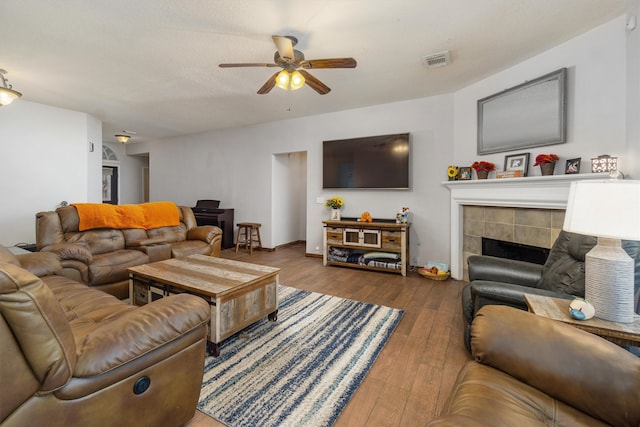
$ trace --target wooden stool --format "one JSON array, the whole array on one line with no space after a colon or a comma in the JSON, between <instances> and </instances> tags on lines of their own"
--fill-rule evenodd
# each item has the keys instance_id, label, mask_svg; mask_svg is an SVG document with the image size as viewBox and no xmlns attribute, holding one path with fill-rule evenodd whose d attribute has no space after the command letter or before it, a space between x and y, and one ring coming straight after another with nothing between
<instances>
[{"instance_id":1,"label":"wooden stool","mask_svg":"<svg viewBox=\"0 0 640 427\"><path fill-rule=\"evenodd\" d=\"M244 222L237 224L238 228L236 239L236 243L235 252L237 253L240 245L243 244L245 245L245 249L249 249L251 255L254 247L253 243L257 241L258 245L257 248L262 248L260 235L260 231L261 223L254 223ZM244 231L244 240L241 241L241 235Z\"/></svg>"}]
</instances>

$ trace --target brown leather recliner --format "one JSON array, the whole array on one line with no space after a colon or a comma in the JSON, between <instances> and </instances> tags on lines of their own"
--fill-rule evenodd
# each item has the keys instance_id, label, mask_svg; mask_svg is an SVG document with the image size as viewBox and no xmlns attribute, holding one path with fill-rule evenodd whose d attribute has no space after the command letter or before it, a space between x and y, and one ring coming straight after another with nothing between
<instances>
[{"instance_id":1,"label":"brown leather recliner","mask_svg":"<svg viewBox=\"0 0 640 427\"><path fill-rule=\"evenodd\" d=\"M530 427L555 426L560 427L599 426L636 427L640 425L640 358L604 339L566 324L507 306L487 305L478 311L471 328L472 361L468 362L461 371L439 418L429 423L428 427L461 426L507 426Z\"/></svg>"},{"instance_id":2,"label":"brown leather recliner","mask_svg":"<svg viewBox=\"0 0 640 427\"><path fill-rule=\"evenodd\" d=\"M210 311L207 303L200 298L185 294L164 298L141 307L131 306L110 295L56 274L63 270L53 253L35 253L16 257L0 246L0 389L0 423L3 427L32 425L51 426L180 426L193 417L199 397L202 379L206 337ZM42 274L42 279L31 273Z\"/></svg>"},{"instance_id":3,"label":"brown leather recliner","mask_svg":"<svg viewBox=\"0 0 640 427\"><path fill-rule=\"evenodd\" d=\"M79 231L79 218L75 206L60 207L54 211L36 213L36 245L38 251L54 252L61 258L64 275L70 278L109 293L121 299L127 299L129 290L127 268L173 257L197 254L216 256L220 255L222 236L222 230L214 225L198 226L190 207L179 206L180 225L173 227L161 227L149 230L139 229L122 229L104 228Z\"/></svg>"}]
</instances>

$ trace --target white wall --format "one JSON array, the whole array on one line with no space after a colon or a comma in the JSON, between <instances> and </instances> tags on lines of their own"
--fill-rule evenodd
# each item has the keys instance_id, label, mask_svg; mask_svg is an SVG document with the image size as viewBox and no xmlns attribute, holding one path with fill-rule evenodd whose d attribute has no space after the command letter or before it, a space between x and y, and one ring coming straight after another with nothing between
<instances>
[{"instance_id":1,"label":"white wall","mask_svg":"<svg viewBox=\"0 0 640 427\"><path fill-rule=\"evenodd\" d=\"M36 212L56 209L61 201L76 202L94 201L100 198L100 184L94 189L89 189L89 183L100 182L100 144L94 144L94 152L89 153L89 141L100 141L101 122L85 114L21 100L0 109L0 194L3 199L3 208L0 212L0 243L9 246L20 242L35 243L35 216ZM88 178L95 172L99 178Z\"/></svg>"},{"instance_id":2,"label":"white wall","mask_svg":"<svg viewBox=\"0 0 640 427\"><path fill-rule=\"evenodd\" d=\"M150 145L151 198L172 200L191 206L198 198L212 198L221 200L224 207L235 208L235 222L249 221L262 223L263 246L273 247L281 243L279 219L273 218L272 200L279 201L282 195L272 195L273 162L272 155L282 153L307 151L306 224L307 253L320 253L315 249L322 246L322 220L328 219L329 211L323 204L316 203L316 199L340 196L345 199L344 216L359 216L366 209L376 218L394 218L397 211L403 206L411 207L413 227L411 233L411 257L421 263L431 260L445 260L449 258L448 191L439 184L446 176L446 168L452 157L452 95L444 95L416 100L265 124L237 129L229 129L167 140ZM413 156L412 191L361 191L355 190L323 191L321 179L321 149L323 140L395 133L411 131Z\"/></svg>"},{"instance_id":3,"label":"white wall","mask_svg":"<svg viewBox=\"0 0 640 427\"><path fill-rule=\"evenodd\" d=\"M590 158L603 154L620 157L622 171L631 163L627 149L626 134L627 110L626 88L627 76L627 58L625 17L620 17L539 55L461 90L455 93L455 140L455 163L461 165L469 165L475 160L483 159L494 162L499 170L503 169L505 155L530 152L529 176L541 175L539 168L532 166L536 155L542 153L556 153L561 159L556 168L556 173L563 173L566 159L582 157L581 173L590 173ZM568 67L568 139L565 144L546 146L481 156L477 156L477 100L563 67Z\"/></svg>"}]
</instances>

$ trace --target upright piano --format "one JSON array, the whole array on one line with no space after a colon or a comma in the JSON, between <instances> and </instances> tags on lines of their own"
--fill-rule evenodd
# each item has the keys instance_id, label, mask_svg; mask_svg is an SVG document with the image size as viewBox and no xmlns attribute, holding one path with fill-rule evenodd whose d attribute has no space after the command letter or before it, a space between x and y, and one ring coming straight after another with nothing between
<instances>
[{"instance_id":1,"label":"upright piano","mask_svg":"<svg viewBox=\"0 0 640 427\"><path fill-rule=\"evenodd\" d=\"M191 208L193 212L198 225L212 225L220 227L223 232L221 249L226 249L234 247L234 238L233 234L234 230L234 209L219 209L220 200L208 200L204 199L202 200L197 200L196 206Z\"/></svg>"}]
</instances>

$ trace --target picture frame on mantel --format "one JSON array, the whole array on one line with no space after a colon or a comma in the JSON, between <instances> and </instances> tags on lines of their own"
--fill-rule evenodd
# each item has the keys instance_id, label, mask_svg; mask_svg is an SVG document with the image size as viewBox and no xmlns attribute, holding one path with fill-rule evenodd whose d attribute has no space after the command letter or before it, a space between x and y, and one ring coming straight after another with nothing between
<instances>
[{"instance_id":1,"label":"picture frame on mantel","mask_svg":"<svg viewBox=\"0 0 640 427\"><path fill-rule=\"evenodd\" d=\"M575 159L570 159L566 161L565 174L577 174L580 172L581 158L573 158Z\"/></svg>"},{"instance_id":2,"label":"picture frame on mantel","mask_svg":"<svg viewBox=\"0 0 640 427\"><path fill-rule=\"evenodd\" d=\"M518 176L525 177L527 176L530 153L526 152L528 153L523 153L511 155L506 155L504 162L504 171L511 172L519 172Z\"/></svg>"}]
</instances>

